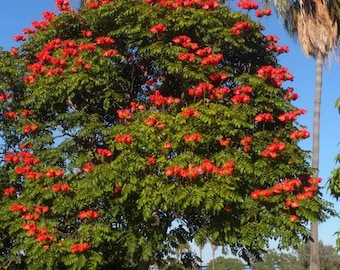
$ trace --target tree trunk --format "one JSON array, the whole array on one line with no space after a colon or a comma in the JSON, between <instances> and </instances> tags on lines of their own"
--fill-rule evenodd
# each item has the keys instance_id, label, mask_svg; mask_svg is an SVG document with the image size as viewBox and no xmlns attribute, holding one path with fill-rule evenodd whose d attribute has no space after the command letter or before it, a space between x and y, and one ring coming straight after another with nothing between
<instances>
[{"instance_id":1,"label":"tree trunk","mask_svg":"<svg viewBox=\"0 0 340 270\"><path fill-rule=\"evenodd\" d=\"M149 268L149 264L150 266L149 262L140 262L137 267L136 270L148 270Z\"/></svg>"},{"instance_id":2,"label":"tree trunk","mask_svg":"<svg viewBox=\"0 0 340 270\"><path fill-rule=\"evenodd\" d=\"M323 58L320 54L316 58L316 71L314 104L313 125L313 129L312 152L312 167L315 171L312 177L318 177L319 163L319 151L320 117L321 98L322 86L322 80ZM320 270L319 246L318 233L318 223L311 223L311 236L314 241L310 241L310 270Z\"/></svg>"}]
</instances>

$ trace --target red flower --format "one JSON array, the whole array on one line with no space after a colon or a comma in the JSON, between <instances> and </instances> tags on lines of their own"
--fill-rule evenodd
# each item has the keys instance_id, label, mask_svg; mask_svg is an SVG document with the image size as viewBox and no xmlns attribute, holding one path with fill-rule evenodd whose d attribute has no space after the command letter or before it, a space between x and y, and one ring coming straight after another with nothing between
<instances>
[{"instance_id":1,"label":"red flower","mask_svg":"<svg viewBox=\"0 0 340 270\"><path fill-rule=\"evenodd\" d=\"M194 133L192 134L183 135L185 136L183 138L185 142L198 142L202 139L202 135L198 133Z\"/></svg>"},{"instance_id":2,"label":"red flower","mask_svg":"<svg viewBox=\"0 0 340 270\"><path fill-rule=\"evenodd\" d=\"M158 121L156 117L154 116L149 117L147 120L146 119L144 123L149 126L154 126Z\"/></svg>"},{"instance_id":3,"label":"red flower","mask_svg":"<svg viewBox=\"0 0 340 270\"><path fill-rule=\"evenodd\" d=\"M298 219L299 218L295 215L290 215L290 221L292 222L296 222Z\"/></svg>"},{"instance_id":4,"label":"red flower","mask_svg":"<svg viewBox=\"0 0 340 270\"><path fill-rule=\"evenodd\" d=\"M22 225L22 229L26 231L28 231L26 232L30 235L34 235L37 231L37 228L35 223L26 223Z\"/></svg>"},{"instance_id":5,"label":"red flower","mask_svg":"<svg viewBox=\"0 0 340 270\"><path fill-rule=\"evenodd\" d=\"M304 139L309 138L310 134L308 130L304 128L300 130L296 130L291 133L290 138L294 140Z\"/></svg>"},{"instance_id":6,"label":"red flower","mask_svg":"<svg viewBox=\"0 0 340 270\"><path fill-rule=\"evenodd\" d=\"M70 186L66 184L61 184L57 183L59 184L54 184L52 187L52 191L57 192L61 191L62 192L67 192L71 190Z\"/></svg>"},{"instance_id":7,"label":"red flower","mask_svg":"<svg viewBox=\"0 0 340 270\"><path fill-rule=\"evenodd\" d=\"M26 213L28 214L24 214L23 217L26 221L27 220L35 221L39 219L39 215L38 214Z\"/></svg>"},{"instance_id":8,"label":"red flower","mask_svg":"<svg viewBox=\"0 0 340 270\"><path fill-rule=\"evenodd\" d=\"M49 207L47 206L36 206L34 209L35 212L38 213L47 213L49 211Z\"/></svg>"},{"instance_id":9,"label":"red flower","mask_svg":"<svg viewBox=\"0 0 340 270\"><path fill-rule=\"evenodd\" d=\"M231 28L231 32L232 31L234 35L239 35L243 32L246 32L251 30L252 28L251 24L249 22L245 21L246 22L239 22L235 23L233 27Z\"/></svg>"},{"instance_id":10,"label":"red flower","mask_svg":"<svg viewBox=\"0 0 340 270\"><path fill-rule=\"evenodd\" d=\"M78 215L81 220L89 219L93 219L93 220L98 218L99 217L99 213L97 211L91 210L88 210L84 211L80 211Z\"/></svg>"},{"instance_id":11,"label":"red flower","mask_svg":"<svg viewBox=\"0 0 340 270\"><path fill-rule=\"evenodd\" d=\"M9 187L11 188L5 188L3 194L6 196L10 196L16 194L16 189L13 187Z\"/></svg>"},{"instance_id":12,"label":"red flower","mask_svg":"<svg viewBox=\"0 0 340 270\"><path fill-rule=\"evenodd\" d=\"M255 118L254 117L256 123L263 122L272 122L274 120L274 116L273 118L272 114L268 113L263 113L256 115Z\"/></svg>"},{"instance_id":13,"label":"red flower","mask_svg":"<svg viewBox=\"0 0 340 270\"><path fill-rule=\"evenodd\" d=\"M111 45L115 43L115 40L112 38L108 36L103 36L105 37L99 37L96 39L96 43L99 45Z\"/></svg>"},{"instance_id":14,"label":"red flower","mask_svg":"<svg viewBox=\"0 0 340 270\"><path fill-rule=\"evenodd\" d=\"M40 178L42 175L41 173L37 172L36 172L30 171L32 172L27 172L25 175L26 178L29 179L35 179L35 180Z\"/></svg>"},{"instance_id":15,"label":"red flower","mask_svg":"<svg viewBox=\"0 0 340 270\"><path fill-rule=\"evenodd\" d=\"M166 142L166 144L165 142L163 147L166 149L170 149L172 147L172 143L170 142Z\"/></svg>"},{"instance_id":16,"label":"red flower","mask_svg":"<svg viewBox=\"0 0 340 270\"><path fill-rule=\"evenodd\" d=\"M269 16L273 13L271 13L271 9L269 8L265 8L267 9L260 10L256 10L255 15L256 17L260 18L264 16Z\"/></svg>"},{"instance_id":17,"label":"red flower","mask_svg":"<svg viewBox=\"0 0 340 270\"><path fill-rule=\"evenodd\" d=\"M25 109L21 112L21 115L26 117L27 116L33 116L34 112L33 114L33 111Z\"/></svg>"},{"instance_id":18,"label":"red flower","mask_svg":"<svg viewBox=\"0 0 340 270\"><path fill-rule=\"evenodd\" d=\"M133 139L132 135L128 134L126 135L119 135L115 136L115 139L117 143L124 143L129 145L131 144Z\"/></svg>"},{"instance_id":19,"label":"red flower","mask_svg":"<svg viewBox=\"0 0 340 270\"><path fill-rule=\"evenodd\" d=\"M165 32L167 28L162 24L158 24L153 26L149 29L150 31L150 32L154 34L159 33Z\"/></svg>"},{"instance_id":20,"label":"red flower","mask_svg":"<svg viewBox=\"0 0 340 270\"><path fill-rule=\"evenodd\" d=\"M21 35L16 35L12 38L16 41L25 41L26 40L25 36Z\"/></svg>"},{"instance_id":21,"label":"red flower","mask_svg":"<svg viewBox=\"0 0 340 270\"><path fill-rule=\"evenodd\" d=\"M23 131L25 133L36 132L38 130L38 126L34 124L32 125L25 125Z\"/></svg>"},{"instance_id":22,"label":"red flower","mask_svg":"<svg viewBox=\"0 0 340 270\"><path fill-rule=\"evenodd\" d=\"M19 212L24 213L28 211L28 208L24 205L15 204L11 206L10 209L11 212Z\"/></svg>"},{"instance_id":23,"label":"red flower","mask_svg":"<svg viewBox=\"0 0 340 270\"><path fill-rule=\"evenodd\" d=\"M258 3L251 0L240 0L237 4L240 8L248 10L255 9L255 10L258 9Z\"/></svg>"},{"instance_id":24,"label":"red flower","mask_svg":"<svg viewBox=\"0 0 340 270\"><path fill-rule=\"evenodd\" d=\"M132 113L131 113L130 109L119 109L121 110L117 110L118 118L123 120L126 119L132 119L133 117Z\"/></svg>"},{"instance_id":25,"label":"red flower","mask_svg":"<svg viewBox=\"0 0 340 270\"><path fill-rule=\"evenodd\" d=\"M113 155L113 152L112 151L108 149L99 148L98 147L97 152L100 156L109 157Z\"/></svg>"},{"instance_id":26,"label":"red flower","mask_svg":"<svg viewBox=\"0 0 340 270\"><path fill-rule=\"evenodd\" d=\"M114 55L117 55L118 54L118 50L114 49L111 49L103 51L103 54L101 54L105 57L110 57Z\"/></svg>"},{"instance_id":27,"label":"red flower","mask_svg":"<svg viewBox=\"0 0 340 270\"><path fill-rule=\"evenodd\" d=\"M81 30L81 35L84 37L88 37L86 38L92 37L93 32L89 30Z\"/></svg>"},{"instance_id":28,"label":"red flower","mask_svg":"<svg viewBox=\"0 0 340 270\"><path fill-rule=\"evenodd\" d=\"M87 173L92 170L96 168L96 166L89 162L88 162L83 166L83 170L86 174Z\"/></svg>"},{"instance_id":29,"label":"red flower","mask_svg":"<svg viewBox=\"0 0 340 270\"><path fill-rule=\"evenodd\" d=\"M227 139L223 139L219 140L219 144L222 146L225 146L230 145L231 141L231 138L225 138Z\"/></svg>"},{"instance_id":30,"label":"red flower","mask_svg":"<svg viewBox=\"0 0 340 270\"><path fill-rule=\"evenodd\" d=\"M80 253L84 252L92 247L91 246L89 243L80 243L78 244L73 244L71 247L71 253Z\"/></svg>"},{"instance_id":31,"label":"red flower","mask_svg":"<svg viewBox=\"0 0 340 270\"><path fill-rule=\"evenodd\" d=\"M151 166L156 164L157 160L156 158L152 157L148 157L146 158L149 164L150 166L151 164Z\"/></svg>"},{"instance_id":32,"label":"red flower","mask_svg":"<svg viewBox=\"0 0 340 270\"><path fill-rule=\"evenodd\" d=\"M197 110L190 108L185 108L187 109L183 109L181 113L183 117L192 117L190 116L196 117L201 114L200 113L198 110Z\"/></svg>"},{"instance_id":33,"label":"red flower","mask_svg":"<svg viewBox=\"0 0 340 270\"><path fill-rule=\"evenodd\" d=\"M9 111L11 112L4 112L3 116L6 118L12 119L16 120L14 119L17 119L18 116L17 113L13 112Z\"/></svg>"},{"instance_id":34,"label":"red flower","mask_svg":"<svg viewBox=\"0 0 340 270\"><path fill-rule=\"evenodd\" d=\"M15 56L19 54L19 50L18 50L15 48L11 48L10 54L11 56Z\"/></svg>"}]
</instances>

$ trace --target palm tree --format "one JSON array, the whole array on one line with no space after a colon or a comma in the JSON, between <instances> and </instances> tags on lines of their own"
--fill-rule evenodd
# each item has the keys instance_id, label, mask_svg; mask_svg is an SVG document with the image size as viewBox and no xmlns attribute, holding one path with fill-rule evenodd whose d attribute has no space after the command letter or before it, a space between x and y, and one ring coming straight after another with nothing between
<instances>
[{"instance_id":1,"label":"palm tree","mask_svg":"<svg viewBox=\"0 0 340 270\"><path fill-rule=\"evenodd\" d=\"M212 242L210 240L212 251L212 270L215 270L215 253L217 249L217 245L216 245Z\"/></svg>"},{"instance_id":2,"label":"palm tree","mask_svg":"<svg viewBox=\"0 0 340 270\"><path fill-rule=\"evenodd\" d=\"M322 85L322 72L325 59L329 57L334 49L339 45L340 7L339 1L317 0L263 0L267 3L272 2L278 13L282 18L286 29L291 36L298 38L301 48L306 55L313 57L316 61L315 89L314 98L313 131L312 152L312 166L315 170L313 177L318 177L319 159L319 144L320 122L320 112ZM313 240L310 244L310 270L320 270L320 266L318 238L318 223L311 223L311 236Z\"/></svg>"},{"instance_id":3,"label":"palm tree","mask_svg":"<svg viewBox=\"0 0 340 270\"><path fill-rule=\"evenodd\" d=\"M203 249L205 245L205 243L201 243L200 245L199 243L200 257L200 261L201 259L200 265L202 269L202 263L203 261L202 254L203 256L202 252L203 254Z\"/></svg>"}]
</instances>

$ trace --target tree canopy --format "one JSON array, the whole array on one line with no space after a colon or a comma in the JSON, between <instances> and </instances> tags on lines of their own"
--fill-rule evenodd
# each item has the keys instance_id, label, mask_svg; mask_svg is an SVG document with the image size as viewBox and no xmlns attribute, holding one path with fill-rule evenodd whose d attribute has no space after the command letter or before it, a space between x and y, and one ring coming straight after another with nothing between
<instances>
[{"instance_id":1,"label":"tree canopy","mask_svg":"<svg viewBox=\"0 0 340 270\"><path fill-rule=\"evenodd\" d=\"M292 104L298 96L292 88L284 86L294 78L287 68L278 65L276 55L288 50L277 44L277 36L263 36L261 23L212 0L165 1L151 0L109 0L91 1L78 11L72 9L67 0L56 0L60 14L44 11L42 21L32 21L33 28L28 28L13 38L22 43L16 48L0 52L1 122L4 151L0 171L3 181L0 209L1 265L13 269L147 269L150 263L164 264L164 259L181 245L194 241L200 245L208 240L247 260L251 256L258 256L268 245L270 239L276 239L282 248L297 245L309 237L308 225L310 221L324 220L329 209L318 189L319 178L310 177L309 153L299 147L299 141L309 136L307 129L299 125L297 118L307 111Z\"/></svg>"}]
</instances>

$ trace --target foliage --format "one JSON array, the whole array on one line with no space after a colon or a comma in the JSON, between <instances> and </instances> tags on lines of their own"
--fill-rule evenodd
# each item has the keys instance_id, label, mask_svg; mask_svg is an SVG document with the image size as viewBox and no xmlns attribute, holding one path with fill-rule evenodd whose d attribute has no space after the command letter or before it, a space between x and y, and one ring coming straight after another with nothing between
<instances>
[{"instance_id":1,"label":"foliage","mask_svg":"<svg viewBox=\"0 0 340 270\"><path fill-rule=\"evenodd\" d=\"M263 262L256 262L252 265L252 269L270 270L274 269L273 265L277 264L277 269L284 270L306 270L310 269L310 252L309 243L302 245L291 253L278 252L273 250L268 251L263 258ZM323 244L321 240L319 243L320 259L320 264L321 270L334 270L339 269L340 263L340 258L333 246Z\"/></svg>"},{"instance_id":2,"label":"foliage","mask_svg":"<svg viewBox=\"0 0 340 270\"><path fill-rule=\"evenodd\" d=\"M218 270L244 270L245 266L243 262L240 260L236 258L229 258L217 257L214 261L212 260L208 263L207 268L209 270L213 269Z\"/></svg>"},{"instance_id":3,"label":"foliage","mask_svg":"<svg viewBox=\"0 0 340 270\"><path fill-rule=\"evenodd\" d=\"M262 256L261 261L254 260L251 264L251 269L256 270L271 270L275 269L284 270L307 270L310 268L309 263L310 250L309 249L309 243L303 244L297 249L291 252L281 252L274 250L269 250ZM319 243L320 250L320 264L321 270L334 270L339 269L340 265L340 259L339 255L334 247L330 245L325 245L321 240ZM227 258L219 257L215 259L215 270L225 269L244 270L244 264L239 260L235 258ZM212 261L210 261L208 265L208 269L212 269Z\"/></svg>"},{"instance_id":4,"label":"foliage","mask_svg":"<svg viewBox=\"0 0 340 270\"><path fill-rule=\"evenodd\" d=\"M1 52L1 86L2 134L6 151L1 164L2 190L0 210L2 267L13 269L137 269L147 269L150 263L165 264L164 259L181 245L195 240L199 245L208 240L246 259L252 255L258 257L271 238L277 239L281 248L295 246L309 237L308 222L325 220L329 205L322 199L317 187L320 178L310 178L309 154L298 146L299 140L309 137L309 132L298 124L297 117L306 111L291 104L297 95L292 88L284 88L282 83L293 79L292 75L276 61L277 48L275 36L263 36L261 24L212 0L193 1L119 0L92 1L78 12L73 10L65 0L55 0L60 14L44 13L42 22L33 22L34 29L25 29L25 36L19 35L14 38L23 43L17 48Z\"/></svg>"}]
</instances>

